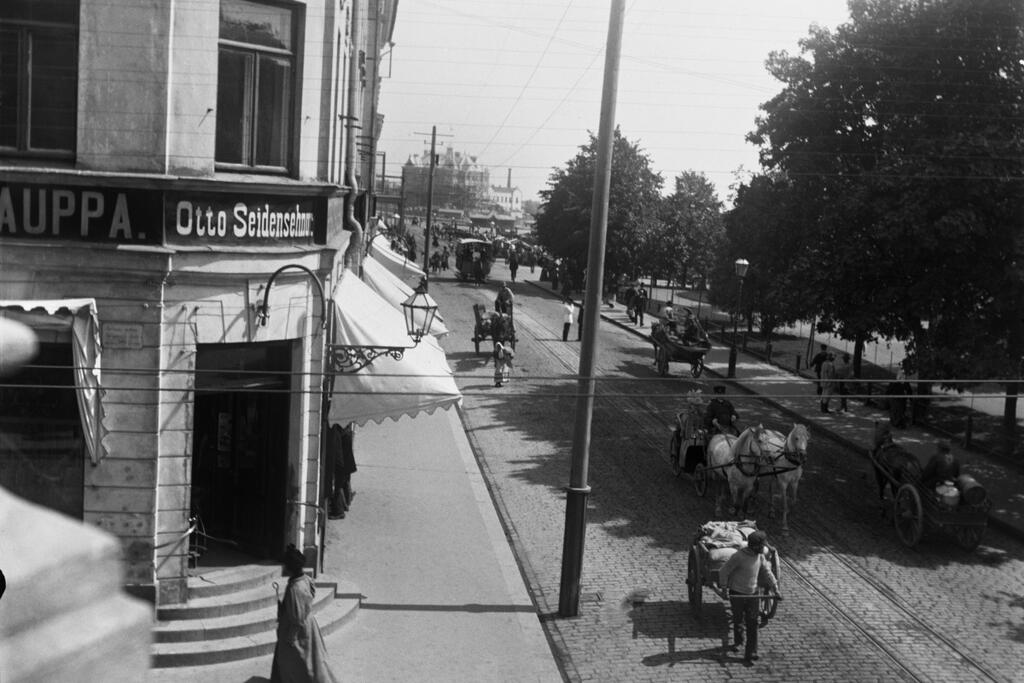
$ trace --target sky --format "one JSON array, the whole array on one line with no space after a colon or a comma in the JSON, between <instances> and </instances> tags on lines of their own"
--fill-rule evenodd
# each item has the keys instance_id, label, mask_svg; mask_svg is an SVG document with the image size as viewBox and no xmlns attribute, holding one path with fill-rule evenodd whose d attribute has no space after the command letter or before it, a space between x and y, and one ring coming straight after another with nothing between
<instances>
[{"instance_id":1,"label":"sky","mask_svg":"<svg viewBox=\"0 0 1024 683\"><path fill-rule=\"evenodd\" d=\"M519 186L525 200L536 199L555 168L562 168L598 132L611 0L400 0L390 54L383 57L380 111L385 117L378 149L386 155L385 174L397 177L408 156L429 150L432 126L437 126L437 150L443 154L446 148L472 156L491 169L491 184ZM615 120L623 135L650 157L652 169L663 176L665 192L671 191L676 175L689 170L703 173L714 185L720 199L728 205L738 172L758 171L757 149L745 140L759 113L759 105L777 94L782 86L765 71L765 61L771 51L799 52L799 43L813 24L832 29L850 19L845 0L626 0Z\"/></svg>"}]
</instances>

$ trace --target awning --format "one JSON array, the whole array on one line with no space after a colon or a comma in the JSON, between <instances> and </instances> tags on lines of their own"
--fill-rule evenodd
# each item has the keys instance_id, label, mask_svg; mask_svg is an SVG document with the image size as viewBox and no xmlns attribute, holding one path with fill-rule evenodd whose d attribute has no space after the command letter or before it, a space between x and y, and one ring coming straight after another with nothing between
<instances>
[{"instance_id":1,"label":"awning","mask_svg":"<svg viewBox=\"0 0 1024 683\"><path fill-rule=\"evenodd\" d=\"M425 272L416 266L414 262L390 249L387 238L383 235L377 235L370 244L369 254L377 259L380 263L401 280L407 284L418 284L420 278L425 277Z\"/></svg>"},{"instance_id":2,"label":"awning","mask_svg":"<svg viewBox=\"0 0 1024 683\"><path fill-rule=\"evenodd\" d=\"M387 418L396 420L405 415L414 416L422 411L432 413L439 408L446 409L461 402L461 394L456 385L444 352L433 337L427 336L415 347L405 349L403 359L399 361L383 354L364 367L354 372L339 372L334 375L329 421L335 424L381 422ZM413 344L406 331L403 315L350 271L346 269L333 293L335 311L334 344L367 347L408 347Z\"/></svg>"},{"instance_id":3,"label":"awning","mask_svg":"<svg viewBox=\"0 0 1024 683\"><path fill-rule=\"evenodd\" d=\"M402 312L401 304L413 294L414 289L394 275L382 265L374 257L368 257L363 260L363 280L368 285L379 295L390 303L397 311ZM436 313L429 332L436 337L440 337L450 333L440 316ZM422 325L422 319L423 315L418 313L417 322Z\"/></svg>"},{"instance_id":4,"label":"awning","mask_svg":"<svg viewBox=\"0 0 1024 683\"><path fill-rule=\"evenodd\" d=\"M76 394L79 412L87 448L91 461L96 465L105 454L102 441L106 431L102 425L103 413L100 388L101 370L100 356L101 348L96 301L91 298L74 299L34 300L0 300L0 316L13 318L37 330L70 330L71 334Z\"/></svg>"}]
</instances>

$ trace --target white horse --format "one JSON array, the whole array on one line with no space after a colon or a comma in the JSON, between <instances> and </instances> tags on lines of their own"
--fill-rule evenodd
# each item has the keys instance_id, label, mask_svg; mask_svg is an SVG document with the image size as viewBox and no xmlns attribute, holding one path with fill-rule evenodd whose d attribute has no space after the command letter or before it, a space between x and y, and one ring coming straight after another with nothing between
<instances>
[{"instance_id":1,"label":"white horse","mask_svg":"<svg viewBox=\"0 0 1024 683\"><path fill-rule=\"evenodd\" d=\"M732 504L732 514L746 513L747 506L755 487L759 471L765 465L763 456L765 431L762 425L747 427L738 437L727 434L717 434L711 438L707 448L708 461L710 468L710 474L718 483L716 495L716 517L721 515L721 500L725 495L727 485Z\"/></svg>"},{"instance_id":2,"label":"white horse","mask_svg":"<svg viewBox=\"0 0 1024 683\"><path fill-rule=\"evenodd\" d=\"M766 454L773 472L770 476L769 500L770 504L770 514L774 517L774 489L777 481L781 489L783 508L782 529L788 531L789 494L791 491L793 504L796 504L799 481L802 475L802 469L807 457L807 447L809 440L809 431L805 424L794 424L788 435L769 429L765 430L767 443Z\"/></svg>"}]
</instances>

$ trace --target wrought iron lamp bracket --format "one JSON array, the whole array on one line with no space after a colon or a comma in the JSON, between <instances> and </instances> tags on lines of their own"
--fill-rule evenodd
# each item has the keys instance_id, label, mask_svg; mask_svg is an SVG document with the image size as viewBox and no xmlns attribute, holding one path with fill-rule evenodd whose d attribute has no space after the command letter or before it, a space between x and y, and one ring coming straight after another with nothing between
<instances>
[{"instance_id":1,"label":"wrought iron lamp bracket","mask_svg":"<svg viewBox=\"0 0 1024 683\"><path fill-rule=\"evenodd\" d=\"M331 370L337 373L356 372L369 365L377 358L383 356L388 356L397 361L401 361L404 356L404 351L411 347L383 347L348 345L330 345L330 362Z\"/></svg>"}]
</instances>

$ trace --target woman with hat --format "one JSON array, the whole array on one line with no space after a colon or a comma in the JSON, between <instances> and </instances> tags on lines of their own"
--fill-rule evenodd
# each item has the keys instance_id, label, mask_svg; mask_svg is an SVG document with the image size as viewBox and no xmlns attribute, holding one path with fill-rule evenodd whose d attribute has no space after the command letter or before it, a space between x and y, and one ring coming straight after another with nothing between
<instances>
[{"instance_id":1,"label":"woman with hat","mask_svg":"<svg viewBox=\"0 0 1024 683\"><path fill-rule=\"evenodd\" d=\"M719 585L729 593L734 633L734 650L746 642L745 659L748 663L758 659L758 600L756 599L759 585L767 585L775 597L780 597L778 590L778 583L764 554L767 537L764 531L754 531L747 539L747 546L738 550L723 564L719 572Z\"/></svg>"},{"instance_id":2,"label":"woman with hat","mask_svg":"<svg viewBox=\"0 0 1024 683\"><path fill-rule=\"evenodd\" d=\"M283 575L290 577L283 598L278 605L277 643L275 648L270 679L272 683L336 683L336 679L327 662L327 653L319 627L313 615L313 601L315 594L315 585L312 578L304 573L305 557L294 545L288 545L283 560Z\"/></svg>"}]
</instances>

